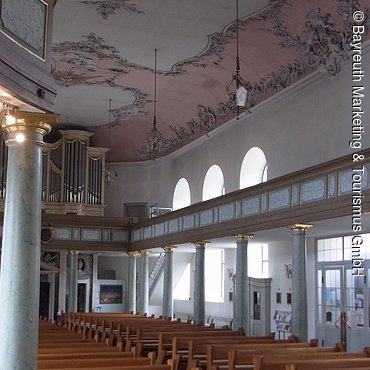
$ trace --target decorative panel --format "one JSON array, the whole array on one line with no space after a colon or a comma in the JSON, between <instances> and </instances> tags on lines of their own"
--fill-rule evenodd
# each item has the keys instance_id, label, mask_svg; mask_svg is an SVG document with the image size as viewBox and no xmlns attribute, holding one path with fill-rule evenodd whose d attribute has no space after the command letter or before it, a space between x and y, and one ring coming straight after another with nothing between
<instances>
[{"instance_id":1,"label":"decorative panel","mask_svg":"<svg viewBox=\"0 0 370 370\"><path fill-rule=\"evenodd\" d=\"M152 234L151 226L147 226L149 227L145 227L144 230L143 239L146 239L151 238Z\"/></svg>"},{"instance_id":2,"label":"decorative panel","mask_svg":"<svg viewBox=\"0 0 370 370\"><path fill-rule=\"evenodd\" d=\"M133 233L133 241L140 241L141 239L141 229L136 229L138 230L134 230Z\"/></svg>"},{"instance_id":3,"label":"decorative panel","mask_svg":"<svg viewBox=\"0 0 370 370\"><path fill-rule=\"evenodd\" d=\"M47 3L41 0L0 0L0 17L0 31L31 53L45 60L47 23Z\"/></svg>"},{"instance_id":4,"label":"decorative panel","mask_svg":"<svg viewBox=\"0 0 370 370\"><path fill-rule=\"evenodd\" d=\"M57 240L71 240L71 228L59 228L57 227L53 229L54 238Z\"/></svg>"},{"instance_id":5,"label":"decorative panel","mask_svg":"<svg viewBox=\"0 0 370 370\"><path fill-rule=\"evenodd\" d=\"M263 213L268 211L268 195L267 193L263 193L262 196L262 211Z\"/></svg>"},{"instance_id":6,"label":"decorative panel","mask_svg":"<svg viewBox=\"0 0 370 370\"><path fill-rule=\"evenodd\" d=\"M73 240L80 240L80 228L73 228Z\"/></svg>"},{"instance_id":7,"label":"decorative panel","mask_svg":"<svg viewBox=\"0 0 370 370\"><path fill-rule=\"evenodd\" d=\"M214 207L213 210L213 222L216 223L220 222L220 211L221 207Z\"/></svg>"},{"instance_id":8,"label":"decorative panel","mask_svg":"<svg viewBox=\"0 0 370 370\"><path fill-rule=\"evenodd\" d=\"M270 192L270 210L274 210L284 208L286 208L290 206L290 188L283 188L283 189Z\"/></svg>"},{"instance_id":9,"label":"decorative panel","mask_svg":"<svg viewBox=\"0 0 370 370\"><path fill-rule=\"evenodd\" d=\"M261 213L260 212L260 203L259 196L256 196L252 197L243 199L242 204L242 216L247 216L257 214Z\"/></svg>"},{"instance_id":10,"label":"decorative panel","mask_svg":"<svg viewBox=\"0 0 370 370\"><path fill-rule=\"evenodd\" d=\"M337 179L337 175L335 174L328 176L328 196L329 198L337 196L337 185L336 187Z\"/></svg>"},{"instance_id":11,"label":"decorative panel","mask_svg":"<svg viewBox=\"0 0 370 370\"><path fill-rule=\"evenodd\" d=\"M112 242L126 242L127 240L127 231L124 231L112 230L111 235Z\"/></svg>"},{"instance_id":12,"label":"decorative panel","mask_svg":"<svg viewBox=\"0 0 370 370\"><path fill-rule=\"evenodd\" d=\"M229 203L221 206L221 222L230 220L235 219L235 203L233 202L234 203Z\"/></svg>"},{"instance_id":13,"label":"decorative panel","mask_svg":"<svg viewBox=\"0 0 370 370\"><path fill-rule=\"evenodd\" d=\"M207 209L209 210L201 211L200 214L200 226L206 226L212 224L213 224L213 209Z\"/></svg>"},{"instance_id":14,"label":"decorative panel","mask_svg":"<svg viewBox=\"0 0 370 370\"><path fill-rule=\"evenodd\" d=\"M110 230L108 229L102 229L102 241L107 242L109 241L110 234Z\"/></svg>"},{"instance_id":15,"label":"decorative panel","mask_svg":"<svg viewBox=\"0 0 370 370\"><path fill-rule=\"evenodd\" d=\"M165 224L163 221L162 223L156 224L156 236L161 236L165 234Z\"/></svg>"},{"instance_id":16,"label":"decorative panel","mask_svg":"<svg viewBox=\"0 0 370 370\"><path fill-rule=\"evenodd\" d=\"M236 202L236 218L238 219L242 217L242 202L243 201L239 200L237 201Z\"/></svg>"},{"instance_id":17,"label":"decorative panel","mask_svg":"<svg viewBox=\"0 0 370 370\"><path fill-rule=\"evenodd\" d=\"M184 216L183 221L183 226L184 230L191 229L195 227L195 215L193 214L188 215Z\"/></svg>"},{"instance_id":18,"label":"decorative panel","mask_svg":"<svg viewBox=\"0 0 370 370\"><path fill-rule=\"evenodd\" d=\"M299 203L299 186L298 184L294 184L293 186L292 184L292 204L293 206L297 206Z\"/></svg>"},{"instance_id":19,"label":"decorative panel","mask_svg":"<svg viewBox=\"0 0 370 370\"><path fill-rule=\"evenodd\" d=\"M81 231L82 233L81 240L88 241L100 241L101 239L101 233L100 229L82 229Z\"/></svg>"},{"instance_id":20,"label":"decorative panel","mask_svg":"<svg viewBox=\"0 0 370 370\"><path fill-rule=\"evenodd\" d=\"M352 186L354 190L359 190L360 185L355 183L361 183L361 190L367 189L369 184L368 175L368 165L363 166L363 170L361 166L357 167L354 167L354 170L350 170L346 171L340 173L340 181L339 179L340 193L341 195L347 193L352 192Z\"/></svg>"},{"instance_id":21,"label":"decorative panel","mask_svg":"<svg viewBox=\"0 0 370 370\"><path fill-rule=\"evenodd\" d=\"M320 179L303 182L301 186L301 201L302 203L307 202L314 201L327 198L326 197L326 183L325 178L320 178Z\"/></svg>"},{"instance_id":22,"label":"decorative panel","mask_svg":"<svg viewBox=\"0 0 370 370\"><path fill-rule=\"evenodd\" d=\"M176 219L170 220L168 222L168 233L178 232L179 230L179 221L177 217Z\"/></svg>"},{"instance_id":23,"label":"decorative panel","mask_svg":"<svg viewBox=\"0 0 370 370\"><path fill-rule=\"evenodd\" d=\"M339 185L340 193L341 195L352 191L352 170L348 170L340 173Z\"/></svg>"}]
</instances>

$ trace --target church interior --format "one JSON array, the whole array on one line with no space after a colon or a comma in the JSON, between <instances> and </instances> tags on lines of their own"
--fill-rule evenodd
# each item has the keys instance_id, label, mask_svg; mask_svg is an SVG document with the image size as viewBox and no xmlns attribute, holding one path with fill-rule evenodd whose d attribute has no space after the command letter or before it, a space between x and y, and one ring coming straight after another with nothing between
<instances>
[{"instance_id":1,"label":"church interior","mask_svg":"<svg viewBox=\"0 0 370 370\"><path fill-rule=\"evenodd\" d=\"M0 147L0 214L2 219L0 285L0 370L55 369L41 355L44 334L50 336L56 323L91 339L92 331L119 347L121 328L99 324L99 317L114 320L148 320L143 328L156 325L153 320L179 323L234 333L239 329L246 337L263 338L273 335L276 341L306 343L313 339L318 347L334 347L341 342L346 352L359 352L370 346L370 140L368 121L370 75L369 0L92 0L0 0L0 116L2 124ZM85 365L77 361L72 369L136 369L136 365L103 367L91 365L86 354ZM356 359L348 368L370 369L370 363ZM172 357L171 369L182 368ZM285 370L311 369L292 365ZM224 368L232 368L230 357Z\"/></svg>"}]
</instances>

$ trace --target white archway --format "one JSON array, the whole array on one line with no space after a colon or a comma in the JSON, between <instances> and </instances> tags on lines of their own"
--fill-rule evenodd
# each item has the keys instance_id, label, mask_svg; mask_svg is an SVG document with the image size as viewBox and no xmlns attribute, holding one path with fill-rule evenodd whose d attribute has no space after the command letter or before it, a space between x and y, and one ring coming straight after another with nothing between
<instances>
[{"instance_id":1,"label":"white archway","mask_svg":"<svg viewBox=\"0 0 370 370\"><path fill-rule=\"evenodd\" d=\"M267 181L267 165L266 158L264 153L261 149L257 147L253 147L248 151L243 160L241 167L239 188L241 189L249 187Z\"/></svg>"},{"instance_id":2,"label":"white archway","mask_svg":"<svg viewBox=\"0 0 370 370\"><path fill-rule=\"evenodd\" d=\"M188 206L191 205L191 200L190 187L188 182L185 178L181 178L177 183L174 192L172 209L175 210L183 208Z\"/></svg>"},{"instance_id":3,"label":"white archway","mask_svg":"<svg viewBox=\"0 0 370 370\"><path fill-rule=\"evenodd\" d=\"M208 170L205 176L204 183L203 182L202 201L203 201L217 197L225 194L224 179L223 173L221 169L218 165L212 165Z\"/></svg>"}]
</instances>

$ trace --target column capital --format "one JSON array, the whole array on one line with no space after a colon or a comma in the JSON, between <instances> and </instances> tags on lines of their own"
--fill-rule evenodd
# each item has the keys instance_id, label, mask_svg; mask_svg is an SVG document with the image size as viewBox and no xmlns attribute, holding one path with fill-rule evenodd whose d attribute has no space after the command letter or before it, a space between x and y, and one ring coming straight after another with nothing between
<instances>
[{"instance_id":1,"label":"column capital","mask_svg":"<svg viewBox=\"0 0 370 370\"><path fill-rule=\"evenodd\" d=\"M306 231L312 228L314 226L311 224L304 224L298 223L296 224L290 225L289 228L293 231Z\"/></svg>"},{"instance_id":2,"label":"column capital","mask_svg":"<svg viewBox=\"0 0 370 370\"><path fill-rule=\"evenodd\" d=\"M207 241L196 241L191 243L193 244L197 247L204 247L211 242Z\"/></svg>"},{"instance_id":3,"label":"column capital","mask_svg":"<svg viewBox=\"0 0 370 370\"><path fill-rule=\"evenodd\" d=\"M163 250L166 252L170 252L174 251L177 247L172 245L171 246L167 246L163 247Z\"/></svg>"},{"instance_id":4,"label":"column capital","mask_svg":"<svg viewBox=\"0 0 370 370\"><path fill-rule=\"evenodd\" d=\"M78 255L80 252L77 250L71 250L68 252L72 255Z\"/></svg>"},{"instance_id":5,"label":"column capital","mask_svg":"<svg viewBox=\"0 0 370 370\"><path fill-rule=\"evenodd\" d=\"M150 251L152 250L146 249L142 249L144 250L140 250L139 253L142 255L147 255L152 252Z\"/></svg>"},{"instance_id":6,"label":"column capital","mask_svg":"<svg viewBox=\"0 0 370 370\"><path fill-rule=\"evenodd\" d=\"M33 133L38 134L45 135L49 133L53 125L58 122L59 115L55 114L52 114L33 112L15 111L13 115L8 114L3 117L2 122L2 129L9 135L6 139L6 144L15 141L19 141L16 135L22 133ZM36 138L29 137L23 138L23 140L27 140L34 141L39 143L41 141Z\"/></svg>"},{"instance_id":7,"label":"column capital","mask_svg":"<svg viewBox=\"0 0 370 370\"><path fill-rule=\"evenodd\" d=\"M250 233L240 233L236 235L233 237L237 240L235 241L247 241L253 238L254 234Z\"/></svg>"},{"instance_id":8,"label":"column capital","mask_svg":"<svg viewBox=\"0 0 370 370\"><path fill-rule=\"evenodd\" d=\"M127 252L128 256L130 257L134 257L138 255L139 253L136 251L129 251L131 252Z\"/></svg>"}]
</instances>

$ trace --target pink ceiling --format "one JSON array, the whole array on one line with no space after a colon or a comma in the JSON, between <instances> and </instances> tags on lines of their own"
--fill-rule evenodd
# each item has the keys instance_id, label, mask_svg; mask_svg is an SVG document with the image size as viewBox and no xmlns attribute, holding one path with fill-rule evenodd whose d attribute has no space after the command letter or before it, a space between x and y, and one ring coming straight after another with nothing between
<instances>
[{"instance_id":1,"label":"pink ceiling","mask_svg":"<svg viewBox=\"0 0 370 370\"><path fill-rule=\"evenodd\" d=\"M232 119L236 115L234 104L228 100L225 87L235 69L235 56L236 46L234 14L235 2L230 0L219 0L214 19L222 19L217 24L211 16L213 0L202 0L210 10L207 18L192 8L192 16L197 18L193 24L197 36L188 36L191 32L186 29L172 31L165 28L169 19L157 20L154 28L148 26L148 40L142 37L142 43L124 41L137 33L145 35L142 29L133 28L137 17L145 24L151 24L151 13L145 11L147 3L155 0L120 0L88 1L63 0L58 2L55 11L55 22L53 60L53 73L59 87L56 108L61 114L61 126L73 124L86 127L95 133L93 140L94 146L111 147L110 157L112 161L137 161L149 159L145 152L145 135L152 127L154 80L154 49L158 47L157 104L157 125L166 140L160 156L166 155ZM239 37L239 46L241 62L241 74L250 93L247 108L252 107L316 69L332 74L337 73L343 60L348 59L349 53L348 44L352 11L369 7L369 0L358 1L336 0L275 0L256 14L254 7L247 7L249 0L240 0L241 17ZM67 9L72 4L80 22L71 28L64 20ZM112 123L108 129L108 101L111 97L113 102ZM203 43L202 49L195 53L194 42ZM222 10L229 13L230 22L225 22ZM96 17L96 28L91 26L91 13ZM161 45L161 35L169 38L166 45ZM211 32L202 34L203 28L209 30L210 25L216 28ZM126 36L118 42L117 33ZM187 0L181 0L178 5L185 6ZM183 59L175 61L176 55L181 55ZM247 10L253 8L254 14L250 15ZM186 43L187 37L194 43ZM163 17L169 17L164 10ZM350 13L349 22L345 16ZM124 21L118 22L120 15ZM176 28L176 18L172 24ZM95 107L100 113L94 113Z\"/></svg>"}]
</instances>

